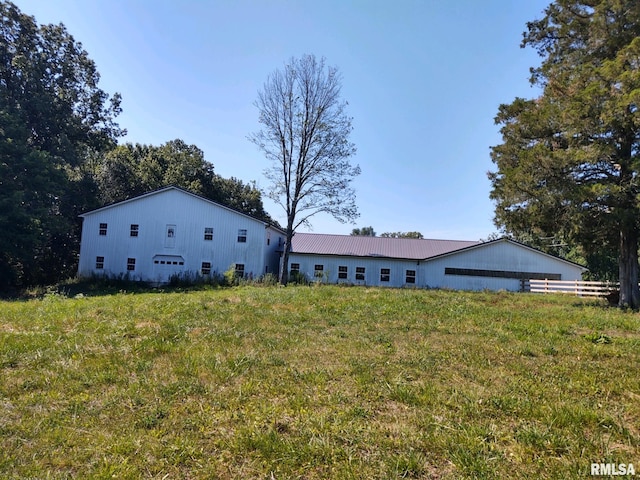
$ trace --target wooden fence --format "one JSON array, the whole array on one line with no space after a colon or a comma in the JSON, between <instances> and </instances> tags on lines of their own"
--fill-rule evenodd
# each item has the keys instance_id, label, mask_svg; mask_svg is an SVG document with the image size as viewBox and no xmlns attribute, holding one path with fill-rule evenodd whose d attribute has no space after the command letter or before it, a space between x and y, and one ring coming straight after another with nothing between
<instances>
[{"instance_id":1,"label":"wooden fence","mask_svg":"<svg viewBox=\"0 0 640 480\"><path fill-rule=\"evenodd\" d=\"M536 293L565 293L580 296L591 296L604 297L619 289L619 284L610 282L586 281L571 281L549 280L523 279L521 285L522 291Z\"/></svg>"}]
</instances>

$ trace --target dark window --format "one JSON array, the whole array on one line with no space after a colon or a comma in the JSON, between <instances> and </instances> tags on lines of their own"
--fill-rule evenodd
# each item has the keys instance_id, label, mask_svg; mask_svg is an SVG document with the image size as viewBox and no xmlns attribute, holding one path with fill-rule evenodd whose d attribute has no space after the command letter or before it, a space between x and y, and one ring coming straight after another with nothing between
<instances>
[{"instance_id":1,"label":"dark window","mask_svg":"<svg viewBox=\"0 0 640 480\"><path fill-rule=\"evenodd\" d=\"M205 227L204 232L204 240L213 240L213 228L211 227Z\"/></svg>"},{"instance_id":2,"label":"dark window","mask_svg":"<svg viewBox=\"0 0 640 480\"><path fill-rule=\"evenodd\" d=\"M96 269L103 269L104 267L104 257L102 256L97 256L96 259Z\"/></svg>"},{"instance_id":3,"label":"dark window","mask_svg":"<svg viewBox=\"0 0 640 480\"><path fill-rule=\"evenodd\" d=\"M139 225L137 224L131 224L130 227L130 236L133 237L138 237L139 229Z\"/></svg>"},{"instance_id":4,"label":"dark window","mask_svg":"<svg viewBox=\"0 0 640 480\"><path fill-rule=\"evenodd\" d=\"M380 281L383 282L389 282L390 280L390 269L388 268L381 268L380 273Z\"/></svg>"},{"instance_id":5,"label":"dark window","mask_svg":"<svg viewBox=\"0 0 640 480\"><path fill-rule=\"evenodd\" d=\"M247 239L247 230L245 229L239 229L238 231L237 242L240 243L246 243Z\"/></svg>"},{"instance_id":6,"label":"dark window","mask_svg":"<svg viewBox=\"0 0 640 480\"><path fill-rule=\"evenodd\" d=\"M135 258L128 258L127 261L127 270L129 271L133 271L135 270L135 266L136 260Z\"/></svg>"},{"instance_id":7,"label":"dark window","mask_svg":"<svg viewBox=\"0 0 640 480\"><path fill-rule=\"evenodd\" d=\"M356 267L356 280L364 281L365 279L365 267Z\"/></svg>"},{"instance_id":8,"label":"dark window","mask_svg":"<svg viewBox=\"0 0 640 480\"><path fill-rule=\"evenodd\" d=\"M235 276L239 278L244 278L245 268L244 264L235 264Z\"/></svg>"},{"instance_id":9,"label":"dark window","mask_svg":"<svg viewBox=\"0 0 640 480\"><path fill-rule=\"evenodd\" d=\"M203 275L209 275L211 272L211 263L209 262L202 262L201 269L202 276Z\"/></svg>"},{"instance_id":10,"label":"dark window","mask_svg":"<svg viewBox=\"0 0 640 480\"><path fill-rule=\"evenodd\" d=\"M322 277L323 275L324 266L320 264L316 264L314 267L314 276L317 277Z\"/></svg>"},{"instance_id":11,"label":"dark window","mask_svg":"<svg viewBox=\"0 0 640 480\"><path fill-rule=\"evenodd\" d=\"M300 264L298 263L291 263L290 266L290 271L293 272L299 272L300 268Z\"/></svg>"},{"instance_id":12,"label":"dark window","mask_svg":"<svg viewBox=\"0 0 640 480\"><path fill-rule=\"evenodd\" d=\"M512 271L481 270L475 269L471 269L453 268L447 267L444 274L451 275L478 276L479 277L505 278L526 279L538 279L542 280L546 279L553 280L561 280L561 274L555 273L532 272Z\"/></svg>"},{"instance_id":13,"label":"dark window","mask_svg":"<svg viewBox=\"0 0 640 480\"><path fill-rule=\"evenodd\" d=\"M414 270L406 270L406 277L405 282L408 284L415 284L416 278L416 271Z\"/></svg>"},{"instance_id":14,"label":"dark window","mask_svg":"<svg viewBox=\"0 0 640 480\"><path fill-rule=\"evenodd\" d=\"M107 223L100 223L99 228L99 235L102 236L106 236L107 234Z\"/></svg>"},{"instance_id":15,"label":"dark window","mask_svg":"<svg viewBox=\"0 0 640 480\"><path fill-rule=\"evenodd\" d=\"M347 279L348 277L348 267L346 266L339 266L338 269L338 278L341 279Z\"/></svg>"}]
</instances>

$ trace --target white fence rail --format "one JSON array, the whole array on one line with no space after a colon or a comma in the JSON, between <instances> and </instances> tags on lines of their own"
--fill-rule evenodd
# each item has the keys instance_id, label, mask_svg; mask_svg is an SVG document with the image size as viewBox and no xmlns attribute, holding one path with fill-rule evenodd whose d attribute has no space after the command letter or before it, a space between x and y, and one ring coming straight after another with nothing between
<instances>
[{"instance_id":1,"label":"white fence rail","mask_svg":"<svg viewBox=\"0 0 640 480\"><path fill-rule=\"evenodd\" d=\"M586 281L571 281L527 279L523 281L522 290L526 292L539 293L565 293L580 296L593 296L604 297L615 291L619 288L619 284L610 282Z\"/></svg>"}]
</instances>

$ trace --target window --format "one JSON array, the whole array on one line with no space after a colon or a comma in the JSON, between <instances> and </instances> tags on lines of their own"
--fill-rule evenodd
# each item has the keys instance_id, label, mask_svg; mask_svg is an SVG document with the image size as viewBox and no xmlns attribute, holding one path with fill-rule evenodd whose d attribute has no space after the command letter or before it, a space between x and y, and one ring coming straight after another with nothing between
<instances>
[{"instance_id":1,"label":"window","mask_svg":"<svg viewBox=\"0 0 640 480\"><path fill-rule=\"evenodd\" d=\"M381 268L380 273L380 281L383 282L389 282L390 280L390 269L388 268Z\"/></svg>"},{"instance_id":2,"label":"window","mask_svg":"<svg viewBox=\"0 0 640 480\"><path fill-rule=\"evenodd\" d=\"M322 277L323 275L324 266L320 264L316 264L314 267L314 276L317 277Z\"/></svg>"},{"instance_id":3,"label":"window","mask_svg":"<svg viewBox=\"0 0 640 480\"><path fill-rule=\"evenodd\" d=\"M240 243L246 243L247 239L247 230L245 229L239 229L238 231L237 242Z\"/></svg>"},{"instance_id":4,"label":"window","mask_svg":"<svg viewBox=\"0 0 640 480\"><path fill-rule=\"evenodd\" d=\"M175 246L177 231L176 225L166 225L165 246L167 248L174 248Z\"/></svg>"},{"instance_id":5,"label":"window","mask_svg":"<svg viewBox=\"0 0 640 480\"><path fill-rule=\"evenodd\" d=\"M97 256L96 259L96 264L95 268L98 269L104 269L104 257L102 256Z\"/></svg>"},{"instance_id":6,"label":"window","mask_svg":"<svg viewBox=\"0 0 640 480\"><path fill-rule=\"evenodd\" d=\"M300 268L300 264L298 263L291 263L290 266L290 272L299 272Z\"/></svg>"},{"instance_id":7,"label":"window","mask_svg":"<svg viewBox=\"0 0 640 480\"><path fill-rule=\"evenodd\" d=\"M211 263L209 262L202 262L201 267L201 271L202 275L210 275L211 271Z\"/></svg>"},{"instance_id":8,"label":"window","mask_svg":"<svg viewBox=\"0 0 640 480\"><path fill-rule=\"evenodd\" d=\"M138 237L139 229L139 225L137 224L131 224L130 227L130 236L133 237Z\"/></svg>"},{"instance_id":9,"label":"window","mask_svg":"<svg viewBox=\"0 0 640 480\"><path fill-rule=\"evenodd\" d=\"M135 267L136 259L134 258L128 258L127 261L127 270L130 271L135 271Z\"/></svg>"},{"instance_id":10,"label":"window","mask_svg":"<svg viewBox=\"0 0 640 480\"><path fill-rule=\"evenodd\" d=\"M348 277L348 267L346 266L339 266L338 269L338 278L341 279L347 279Z\"/></svg>"},{"instance_id":11,"label":"window","mask_svg":"<svg viewBox=\"0 0 640 480\"><path fill-rule=\"evenodd\" d=\"M204 232L204 240L211 241L209 240L213 240L213 228L211 227L205 227Z\"/></svg>"},{"instance_id":12,"label":"window","mask_svg":"<svg viewBox=\"0 0 640 480\"><path fill-rule=\"evenodd\" d=\"M416 271L414 270L406 270L406 277L405 282L408 284L415 284L416 276Z\"/></svg>"},{"instance_id":13,"label":"window","mask_svg":"<svg viewBox=\"0 0 640 480\"><path fill-rule=\"evenodd\" d=\"M102 236L106 236L107 234L107 223L100 223L99 228L99 235Z\"/></svg>"},{"instance_id":14,"label":"window","mask_svg":"<svg viewBox=\"0 0 640 480\"><path fill-rule=\"evenodd\" d=\"M266 243L268 247L270 245L270 241L271 233L269 232L267 232L267 241Z\"/></svg>"},{"instance_id":15,"label":"window","mask_svg":"<svg viewBox=\"0 0 640 480\"><path fill-rule=\"evenodd\" d=\"M365 279L365 267L356 267L356 280L364 281Z\"/></svg>"},{"instance_id":16,"label":"window","mask_svg":"<svg viewBox=\"0 0 640 480\"><path fill-rule=\"evenodd\" d=\"M239 278L243 278L244 277L245 269L245 265L243 264L235 264L235 276Z\"/></svg>"}]
</instances>

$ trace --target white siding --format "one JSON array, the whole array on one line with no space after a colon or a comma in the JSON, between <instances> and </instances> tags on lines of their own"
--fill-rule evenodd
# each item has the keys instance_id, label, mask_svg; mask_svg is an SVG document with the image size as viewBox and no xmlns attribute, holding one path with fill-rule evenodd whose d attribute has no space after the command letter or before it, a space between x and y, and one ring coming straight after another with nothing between
<instances>
[{"instance_id":1,"label":"white siding","mask_svg":"<svg viewBox=\"0 0 640 480\"><path fill-rule=\"evenodd\" d=\"M299 263L300 273L310 280L326 281L328 283L347 283L367 285L396 287L411 286L425 288L448 288L460 290L519 290L521 284L519 278L504 278L481 275L474 276L470 275L445 274L446 268L500 272L533 273L539 274L544 273L559 275L562 280L580 280L584 269L579 266L507 240L500 240L483 244L429 260L408 260L373 257L359 257L304 254L291 253L289 259L289 270L292 263ZM411 285L406 282L406 270L416 270L416 283ZM390 268L390 282L380 282L381 268ZM360 281L355 279L356 267L365 267L365 281ZM323 265L324 276L320 279L314 276L316 264ZM347 279L338 279L339 266L347 266Z\"/></svg>"},{"instance_id":2,"label":"white siding","mask_svg":"<svg viewBox=\"0 0 640 480\"><path fill-rule=\"evenodd\" d=\"M233 264L245 264L245 275L260 276L278 260L272 241L266 246L267 232L271 231L271 237L276 236L276 249L278 231L257 220L185 192L178 189L171 188L88 213L84 217L79 266L79 276L88 276L94 273L112 275L127 274L127 258L136 258L135 270L128 272L132 278L156 282L166 282L173 273L200 273L203 261L211 263L211 273L223 273ZM104 257L104 270L96 270L96 260L98 256ZM139 224L138 237L130 237L131 224ZM246 242L238 242L238 229L246 230ZM213 228L213 240L205 240L205 228ZM107 223L107 236L99 235L100 223ZM168 225L175 226L174 238L167 238ZM167 260L173 260L170 265L159 263ZM184 265L178 265L182 258Z\"/></svg>"},{"instance_id":3,"label":"white siding","mask_svg":"<svg viewBox=\"0 0 640 480\"><path fill-rule=\"evenodd\" d=\"M419 286L422 280L420 276L420 267L417 261L372 257L321 256L291 253L289 257L289 270L292 263L300 263L300 273L306 276L307 280L324 281L328 283L346 283L360 285L369 285L395 287L401 287L407 285L405 281L406 270L415 270L417 275L415 286ZM316 264L323 265L324 276L320 279L314 276ZM390 269L389 282L380 281L382 268ZM356 280L356 271L357 267L365 267L364 280ZM338 278L340 266L347 266L347 279Z\"/></svg>"},{"instance_id":4,"label":"white siding","mask_svg":"<svg viewBox=\"0 0 640 480\"><path fill-rule=\"evenodd\" d=\"M520 280L516 278L497 278L485 276L456 275L446 274L444 269L449 268L517 272L559 274L562 280L581 280L583 269L576 265L507 240L494 241L425 262L425 275L428 287L464 290L507 290L516 291L520 289Z\"/></svg>"}]
</instances>

